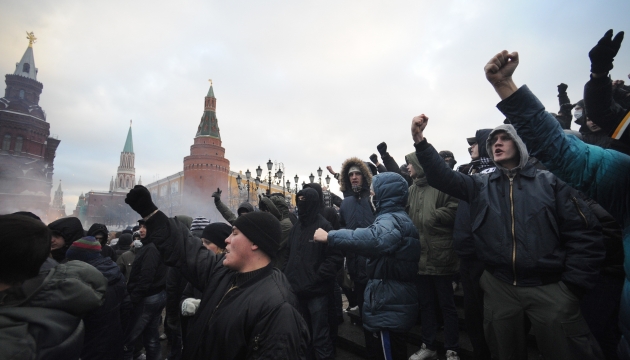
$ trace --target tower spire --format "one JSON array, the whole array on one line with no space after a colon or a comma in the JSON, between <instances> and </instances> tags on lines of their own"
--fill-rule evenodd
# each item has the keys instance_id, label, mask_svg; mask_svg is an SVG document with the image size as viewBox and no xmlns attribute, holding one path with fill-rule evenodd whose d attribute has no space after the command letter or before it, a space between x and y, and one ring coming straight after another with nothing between
<instances>
[{"instance_id":1,"label":"tower spire","mask_svg":"<svg viewBox=\"0 0 630 360\"><path fill-rule=\"evenodd\" d=\"M32 32L27 32L27 39L29 40L29 44L26 50L19 63L16 63L16 69L13 75L18 75L30 78L36 80L38 70L35 66L33 51L33 43L35 43L37 39Z\"/></svg>"},{"instance_id":2,"label":"tower spire","mask_svg":"<svg viewBox=\"0 0 630 360\"><path fill-rule=\"evenodd\" d=\"M210 136L215 138L220 139L220 134L218 124L218 120L216 116L216 99L214 94L212 81L213 80L209 79L210 87L207 94L205 98L204 107L204 112L201 119L196 136L196 137L203 136Z\"/></svg>"}]
</instances>

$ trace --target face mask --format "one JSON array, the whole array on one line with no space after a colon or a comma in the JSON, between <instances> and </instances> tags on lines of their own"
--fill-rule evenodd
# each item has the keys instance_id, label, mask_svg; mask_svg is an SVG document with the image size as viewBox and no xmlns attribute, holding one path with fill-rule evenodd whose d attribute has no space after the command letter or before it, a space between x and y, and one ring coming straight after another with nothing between
<instances>
[{"instance_id":1,"label":"face mask","mask_svg":"<svg viewBox=\"0 0 630 360\"><path fill-rule=\"evenodd\" d=\"M583 114L583 111L579 110L581 111L574 111L574 115L576 121L577 120L581 118Z\"/></svg>"}]
</instances>

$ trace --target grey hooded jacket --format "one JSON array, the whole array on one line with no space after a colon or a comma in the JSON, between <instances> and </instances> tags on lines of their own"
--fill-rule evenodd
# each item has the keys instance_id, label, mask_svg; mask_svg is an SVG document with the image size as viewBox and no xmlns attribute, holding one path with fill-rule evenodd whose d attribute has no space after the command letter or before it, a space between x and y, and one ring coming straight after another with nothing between
<instances>
[{"instance_id":1,"label":"grey hooded jacket","mask_svg":"<svg viewBox=\"0 0 630 360\"><path fill-rule=\"evenodd\" d=\"M594 286L605 253L600 225L585 203L576 196L575 190L549 172L536 169L529 161L526 147L512 126L508 124L495 128L489 138L499 131L504 131L513 139L518 151L519 164L516 168L509 170L496 163L497 171L487 174L468 175L453 171L447 166L432 146L424 140L415 145L417 158L425 170L429 184L437 189L469 203L474 243L477 255L484 263L487 270L500 280L518 286L537 286L562 280L576 294ZM489 139L486 145L490 158L495 161Z\"/></svg>"}]
</instances>

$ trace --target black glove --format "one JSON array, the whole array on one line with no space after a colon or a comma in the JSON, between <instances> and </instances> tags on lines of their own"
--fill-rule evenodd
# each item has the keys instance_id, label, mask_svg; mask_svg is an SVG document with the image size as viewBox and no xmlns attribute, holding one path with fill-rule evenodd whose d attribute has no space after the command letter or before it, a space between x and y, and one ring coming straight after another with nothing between
<instances>
[{"instance_id":1,"label":"black glove","mask_svg":"<svg viewBox=\"0 0 630 360\"><path fill-rule=\"evenodd\" d=\"M387 145L384 141L377 146L377 149L379 153L382 157L387 151Z\"/></svg>"},{"instance_id":2,"label":"black glove","mask_svg":"<svg viewBox=\"0 0 630 360\"><path fill-rule=\"evenodd\" d=\"M624 36L624 32L622 31L617 34L614 38L612 38L613 30L609 29L599 41L596 46L591 49L589 53L589 57L591 61L591 73L606 73L612 69L613 69L613 64L614 58L617 54Z\"/></svg>"},{"instance_id":3,"label":"black glove","mask_svg":"<svg viewBox=\"0 0 630 360\"><path fill-rule=\"evenodd\" d=\"M217 188L217 191L215 192L211 195L214 199L215 203L220 201L222 190L221 192L220 188Z\"/></svg>"},{"instance_id":4,"label":"black glove","mask_svg":"<svg viewBox=\"0 0 630 360\"><path fill-rule=\"evenodd\" d=\"M137 185L126 195L125 201L130 207L144 218L153 213L157 208L152 201L150 192L147 188L141 185Z\"/></svg>"},{"instance_id":5,"label":"black glove","mask_svg":"<svg viewBox=\"0 0 630 360\"><path fill-rule=\"evenodd\" d=\"M369 158L374 164L378 164L378 158L376 154L371 154Z\"/></svg>"},{"instance_id":6,"label":"black glove","mask_svg":"<svg viewBox=\"0 0 630 360\"><path fill-rule=\"evenodd\" d=\"M562 95L562 94L566 93L568 86L566 84L562 83L557 86L558 90L558 94Z\"/></svg>"}]
</instances>

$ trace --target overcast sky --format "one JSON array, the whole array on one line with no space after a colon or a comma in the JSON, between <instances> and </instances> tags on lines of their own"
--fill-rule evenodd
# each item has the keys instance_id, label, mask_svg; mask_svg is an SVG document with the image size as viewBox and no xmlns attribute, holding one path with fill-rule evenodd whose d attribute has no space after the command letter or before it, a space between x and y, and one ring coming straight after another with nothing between
<instances>
[{"instance_id":1,"label":"overcast sky","mask_svg":"<svg viewBox=\"0 0 630 360\"><path fill-rule=\"evenodd\" d=\"M133 123L136 176L146 184L182 170L202 114L209 79L213 80L222 141L233 171L252 170L270 160L283 162L291 182L297 173L301 182L319 167L331 165L338 170L343 160L354 155L367 160L381 141L387 142L390 154L400 163L413 148L409 130L412 117L424 112L431 118L425 136L439 150L452 150L459 165L469 161L465 138L473 136L476 129L497 126L504 119L495 107L499 99L484 77L483 66L498 50L520 51L521 62L514 77L517 85L527 84L551 112L558 110L556 85L567 82L572 103L580 99L589 71L588 52L607 29L627 30L630 1L447 1L106 1L101 2L1 0L0 5L0 73L12 73L28 45L25 31L33 31L38 39L34 51L39 80L44 86L40 101L54 134L61 140L55 161L54 190L61 178L67 212L71 213L81 192L108 190L110 178L115 175L131 118ZM625 80L630 70L630 39L626 39L615 61L612 77Z\"/></svg>"}]
</instances>

